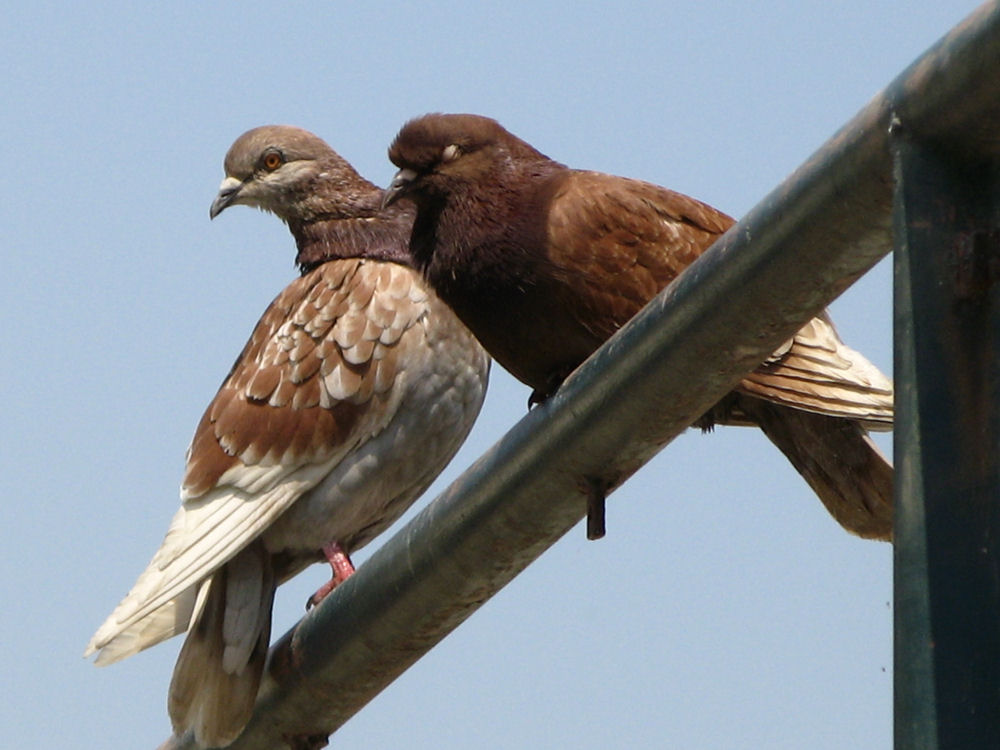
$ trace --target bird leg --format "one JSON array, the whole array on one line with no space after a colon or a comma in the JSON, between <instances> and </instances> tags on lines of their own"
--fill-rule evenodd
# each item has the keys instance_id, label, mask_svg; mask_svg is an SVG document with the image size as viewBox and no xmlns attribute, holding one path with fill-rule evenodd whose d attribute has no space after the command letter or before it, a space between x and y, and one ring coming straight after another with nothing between
<instances>
[{"instance_id":1,"label":"bird leg","mask_svg":"<svg viewBox=\"0 0 1000 750\"><path fill-rule=\"evenodd\" d=\"M570 367L562 367L550 374L546 381L544 387L535 388L530 395L528 401L528 408L529 412L535 406L544 402L554 395L564 381L574 368Z\"/></svg>"},{"instance_id":2,"label":"bird leg","mask_svg":"<svg viewBox=\"0 0 1000 750\"><path fill-rule=\"evenodd\" d=\"M606 512L607 482L591 477L586 477L587 505L587 540L596 540L602 538L606 532L605 520Z\"/></svg>"},{"instance_id":3,"label":"bird leg","mask_svg":"<svg viewBox=\"0 0 1000 750\"><path fill-rule=\"evenodd\" d=\"M539 389L534 389L528 398L527 407L530 412L536 405L537 405L545 401L550 396L544 393Z\"/></svg>"},{"instance_id":4,"label":"bird leg","mask_svg":"<svg viewBox=\"0 0 1000 750\"><path fill-rule=\"evenodd\" d=\"M306 610L310 609L320 603L330 592L354 573L355 569L348 555L336 541L326 544L322 549L324 556L331 566L332 570L332 579L319 588L307 601Z\"/></svg>"}]
</instances>

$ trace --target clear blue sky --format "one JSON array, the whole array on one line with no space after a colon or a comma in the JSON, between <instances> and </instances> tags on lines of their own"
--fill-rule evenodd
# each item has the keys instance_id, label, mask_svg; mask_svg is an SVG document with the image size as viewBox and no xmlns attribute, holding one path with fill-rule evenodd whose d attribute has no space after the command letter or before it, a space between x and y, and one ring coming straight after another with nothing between
<instances>
[{"instance_id":1,"label":"clear blue sky","mask_svg":"<svg viewBox=\"0 0 1000 750\"><path fill-rule=\"evenodd\" d=\"M0 151L7 169L0 202L4 355L0 479L6 506L0 537L4 568L0 656L6 688L0 711L6 747L153 748L168 735L164 695L180 639L103 670L80 658L85 642L145 566L175 509L184 453L198 419L267 303L294 276L292 239L276 219L240 207L208 222L225 150L239 133L258 124L291 122L317 132L372 179L384 185L393 173L384 150L403 120L431 110L487 113L560 162L654 181L699 197L736 216L746 212L910 62L976 6L956 0L738 3L716 2L528 3L422 3L152 4L24 3L7 7L0 33ZM891 548L842 533L779 453L755 430L724 429L680 438L611 498L607 539L588 543L581 528L572 532L335 735L334 747L424 749L614 747L881 749L891 746ZM833 314L846 341L891 372L891 272L884 262L835 303ZM528 391L496 368L486 407L468 443L436 486L455 476L520 418ZM299 617L306 597L327 575L317 566L279 592L274 633L281 634Z\"/></svg>"}]
</instances>

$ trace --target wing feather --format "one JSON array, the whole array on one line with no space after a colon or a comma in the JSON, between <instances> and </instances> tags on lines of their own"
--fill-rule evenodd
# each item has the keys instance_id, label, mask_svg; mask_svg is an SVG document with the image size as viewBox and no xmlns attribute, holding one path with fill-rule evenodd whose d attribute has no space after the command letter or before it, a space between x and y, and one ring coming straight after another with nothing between
<instances>
[{"instance_id":1,"label":"wing feather","mask_svg":"<svg viewBox=\"0 0 1000 750\"><path fill-rule=\"evenodd\" d=\"M649 183L594 172L570 171L557 183L547 224L550 251L564 276L562 288L569 291L563 307L576 311L578 323L600 338L595 346L614 333L708 248L733 224L733 219L696 200ZM889 430L893 422L893 383L871 363L841 341L825 311L808 322L796 335L742 382L737 390L780 404L830 416L859 420L868 429Z\"/></svg>"},{"instance_id":2,"label":"wing feather","mask_svg":"<svg viewBox=\"0 0 1000 750\"><path fill-rule=\"evenodd\" d=\"M894 414L894 384L860 353L846 346L839 338L828 315L824 312L807 323L787 344L740 383L738 390L774 402L833 417L842 417L859 421L865 428L873 430L892 430Z\"/></svg>"},{"instance_id":3,"label":"wing feather","mask_svg":"<svg viewBox=\"0 0 1000 750\"><path fill-rule=\"evenodd\" d=\"M734 222L731 218L696 200L650 183L589 171L571 171L554 183L547 223L547 241L553 261L571 298L564 301L564 307L578 310L578 322L603 341L629 320L715 241Z\"/></svg>"},{"instance_id":4,"label":"wing feather","mask_svg":"<svg viewBox=\"0 0 1000 750\"><path fill-rule=\"evenodd\" d=\"M188 465L182 488L182 506L175 515L160 549L126 597L90 641L86 654L101 651L97 663L109 663L186 629L194 610L199 585L269 527L302 494L319 483L355 446L382 430L393 417L398 400L372 397L389 391L396 373L394 349L404 331L418 323L423 307L406 302L413 286L411 270L398 266L354 259L329 262L290 284L267 309L199 425L188 453ZM391 317L380 306L368 317L376 288L403 302Z\"/></svg>"}]
</instances>

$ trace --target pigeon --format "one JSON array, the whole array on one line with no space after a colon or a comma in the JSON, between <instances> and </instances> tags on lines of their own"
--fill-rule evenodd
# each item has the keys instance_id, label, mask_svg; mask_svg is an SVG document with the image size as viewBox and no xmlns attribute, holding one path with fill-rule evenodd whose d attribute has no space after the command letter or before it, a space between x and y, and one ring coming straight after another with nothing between
<instances>
[{"instance_id":1,"label":"pigeon","mask_svg":"<svg viewBox=\"0 0 1000 750\"><path fill-rule=\"evenodd\" d=\"M224 158L225 178L209 211L212 219L232 205L244 204L272 213L286 223L296 241L299 275L267 308L198 425L188 452L179 508L158 551L126 597L99 628L85 650L100 665L112 663L187 630L169 690L168 709L176 735L191 730L201 746L225 746L236 739L251 716L267 653L274 588L314 562L329 561L334 576L310 601L313 605L354 571L349 556L393 523L441 472L463 442L479 412L487 385L490 359L471 334L414 269L407 248L414 209L405 203L383 208L383 191L363 178L320 138L300 128L264 125L239 136Z\"/></svg>"},{"instance_id":2,"label":"pigeon","mask_svg":"<svg viewBox=\"0 0 1000 750\"><path fill-rule=\"evenodd\" d=\"M389 147L389 158L399 169L387 193L386 206L406 197L418 205L409 246L415 263L441 298L450 305L498 363L533 389L529 405L546 400L582 362L733 225L735 220L702 202L648 182L571 168L552 160L487 117L465 114L429 114L407 122ZM842 342L825 312L815 317L695 423L707 431L717 424L757 425L783 452L843 528L865 538L890 539L892 529L892 467L872 441L866 430L890 430L893 422L893 385L874 365ZM602 488L594 488L588 503L588 536L601 535Z\"/></svg>"}]
</instances>

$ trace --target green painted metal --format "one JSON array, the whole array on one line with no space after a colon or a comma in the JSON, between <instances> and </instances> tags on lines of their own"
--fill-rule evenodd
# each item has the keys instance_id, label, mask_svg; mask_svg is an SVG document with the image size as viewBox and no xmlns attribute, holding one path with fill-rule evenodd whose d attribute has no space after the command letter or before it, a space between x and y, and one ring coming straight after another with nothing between
<instances>
[{"instance_id":1,"label":"green painted metal","mask_svg":"<svg viewBox=\"0 0 1000 750\"><path fill-rule=\"evenodd\" d=\"M993 158L963 155L964 144L920 137L900 121L893 128L896 192L894 223L896 239L895 272L896 479L895 556L895 745L900 750L1000 748L1000 230L1000 173Z\"/></svg>"}]
</instances>

